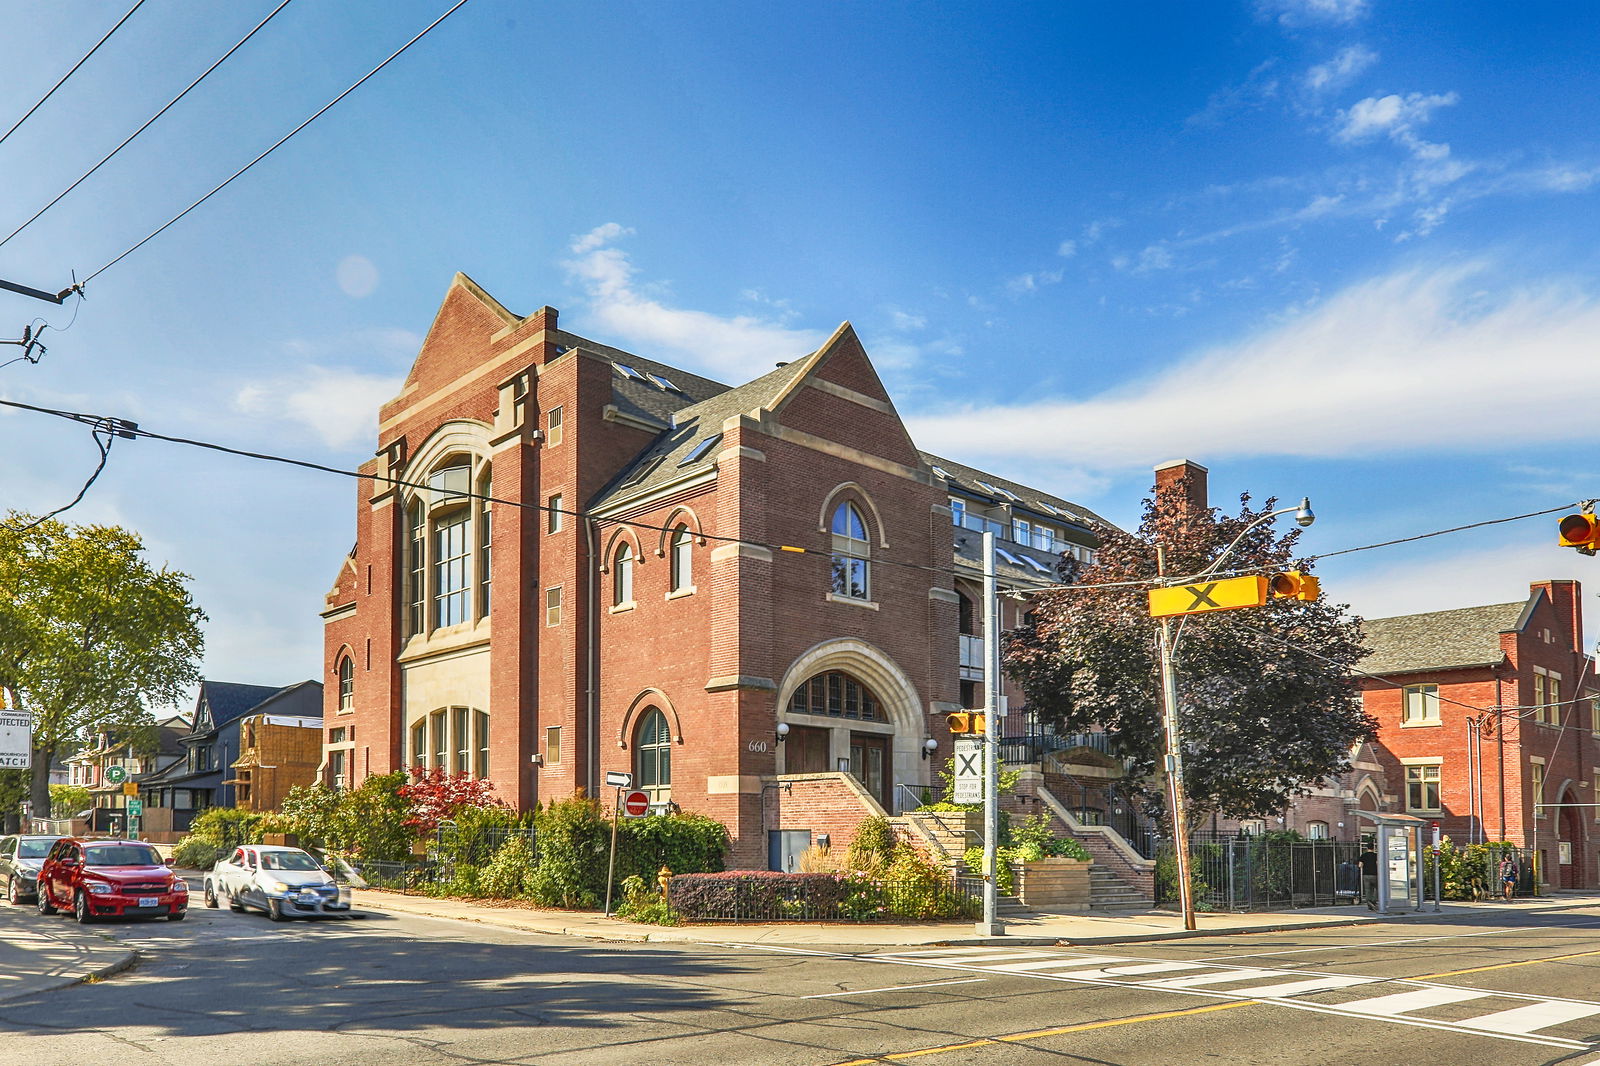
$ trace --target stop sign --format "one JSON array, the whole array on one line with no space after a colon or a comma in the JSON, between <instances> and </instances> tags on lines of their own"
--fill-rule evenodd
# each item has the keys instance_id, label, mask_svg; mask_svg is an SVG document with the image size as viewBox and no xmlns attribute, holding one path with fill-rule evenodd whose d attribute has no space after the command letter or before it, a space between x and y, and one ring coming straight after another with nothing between
<instances>
[{"instance_id":1,"label":"stop sign","mask_svg":"<svg viewBox=\"0 0 1600 1066\"><path fill-rule=\"evenodd\" d=\"M634 790L625 794L623 798L623 809L625 814L630 817L637 817L647 814L650 806L650 797L647 792L640 790Z\"/></svg>"}]
</instances>

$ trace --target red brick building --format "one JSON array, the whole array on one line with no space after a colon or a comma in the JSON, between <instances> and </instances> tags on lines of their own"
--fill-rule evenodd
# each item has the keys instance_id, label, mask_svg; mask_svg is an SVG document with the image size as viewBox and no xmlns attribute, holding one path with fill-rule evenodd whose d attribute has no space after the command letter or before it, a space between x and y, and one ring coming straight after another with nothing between
<instances>
[{"instance_id":1,"label":"red brick building","mask_svg":"<svg viewBox=\"0 0 1600 1066\"><path fill-rule=\"evenodd\" d=\"M552 307L519 318L462 275L456 275L400 393L379 411L378 450L358 493L356 543L326 600L325 777L349 782L404 766L442 767L493 780L503 798L519 807L597 787L607 771L626 770L657 799L722 819L735 836L735 864L761 867L784 831L843 842L866 814L898 807L896 786L933 786L950 744L942 715L983 699L972 636L979 632L977 541L986 527L1003 538L1002 580L1030 587L1051 581L1064 553L1085 557L1096 543L1083 507L919 451L848 323L820 348L735 389L562 331Z\"/></svg>"},{"instance_id":2,"label":"red brick building","mask_svg":"<svg viewBox=\"0 0 1600 1066\"><path fill-rule=\"evenodd\" d=\"M1504 839L1539 849L1543 879L1555 888L1600 886L1600 794L1600 686L1582 649L1582 614L1578 582L1554 580L1534 583L1525 601L1365 621L1368 643L1374 653L1360 669L1379 678L1362 682L1365 707L1381 724L1375 754L1384 771L1359 784L1351 802L1363 808L1407 812L1438 820L1443 833L1459 843ZM1535 803L1552 805L1535 813Z\"/></svg>"}]
</instances>

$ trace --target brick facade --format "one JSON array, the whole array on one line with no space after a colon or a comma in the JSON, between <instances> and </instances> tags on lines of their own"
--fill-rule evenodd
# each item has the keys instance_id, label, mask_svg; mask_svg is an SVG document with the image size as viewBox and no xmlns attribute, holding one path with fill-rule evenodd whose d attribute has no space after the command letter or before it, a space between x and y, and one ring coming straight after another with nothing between
<instances>
[{"instance_id":1,"label":"brick facade","mask_svg":"<svg viewBox=\"0 0 1600 1066\"><path fill-rule=\"evenodd\" d=\"M518 318L460 274L451 285L400 394L379 410L378 451L357 494L356 545L325 600L327 729L341 729L351 780L419 763L485 776L517 808L582 791L596 795L607 771L630 771L661 800L713 816L731 827L736 866L766 866L770 832L806 829L845 844L862 818L894 804L895 785L939 788L935 772L950 749L942 714L959 708L964 694L957 662L960 595L974 595L975 566L952 529L952 496L976 471L944 472L913 444L859 340L847 323L819 350L734 389L562 331L554 308ZM1063 550L1088 551L1094 543L1081 507L1012 487L972 501L1008 530L1011 513L1056 526L1058 540L1012 548L1011 583L1042 583ZM835 577L835 557L864 560L867 586L855 589ZM840 539L832 524L841 508L860 522L860 535ZM353 663L353 690L341 708L337 680L345 657ZM816 686L818 707L790 712L791 698ZM852 699L864 688L876 708L870 719ZM940 744L934 759L922 758L928 737ZM669 787L648 779L670 766ZM858 688L827 687L843 674Z\"/></svg>"}]
</instances>

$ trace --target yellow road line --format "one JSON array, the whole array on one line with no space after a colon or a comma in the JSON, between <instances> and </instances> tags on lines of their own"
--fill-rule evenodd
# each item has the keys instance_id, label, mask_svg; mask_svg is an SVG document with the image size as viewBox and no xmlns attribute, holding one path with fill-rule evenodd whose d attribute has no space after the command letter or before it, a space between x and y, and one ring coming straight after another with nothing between
<instances>
[{"instance_id":1,"label":"yellow road line","mask_svg":"<svg viewBox=\"0 0 1600 1066\"><path fill-rule=\"evenodd\" d=\"M866 1066L887 1061L896 1061L934 1054L973 1049L994 1044L1013 1043L1047 1037L1131 1024L1195 1015L1256 1005L1253 1001L1239 1001L1069 1026L1011 1034L960 1043L893 1053L871 1058L858 1059L836 1064L836 1066Z\"/></svg>"},{"instance_id":2,"label":"yellow road line","mask_svg":"<svg viewBox=\"0 0 1600 1066\"><path fill-rule=\"evenodd\" d=\"M1428 980L1523 966L1600 955L1600 951L1590 951L1564 955L1470 968L1416 976L1401 980Z\"/></svg>"}]
</instances>

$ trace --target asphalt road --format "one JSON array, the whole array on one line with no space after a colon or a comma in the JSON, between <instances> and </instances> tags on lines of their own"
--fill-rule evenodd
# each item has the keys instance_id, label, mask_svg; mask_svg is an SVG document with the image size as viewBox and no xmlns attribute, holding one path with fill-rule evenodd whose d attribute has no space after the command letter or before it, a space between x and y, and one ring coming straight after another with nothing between
<instances>
[{"instance_id":1,"label":"asphalt road","mask_svg":"<svg viewBox=\"0 0 1600 1066\"><path fill-rule=\"evenodd\" d=\"M917 1062L932 1064L1111 1063L1495 1064L1600 1063L1600 909L1519 913L1514 907L1435 924L1409 923L1098 948L913 949L903 953L583 942L445 920L389 916L272 924L264 916L195 907L188 921L105 926L142 953L135 969L101 983L58 990L0 1006L0 1063L39 1066L96 1062L212 1064L576 1064Z\"/></svg>"}]
</instances>

